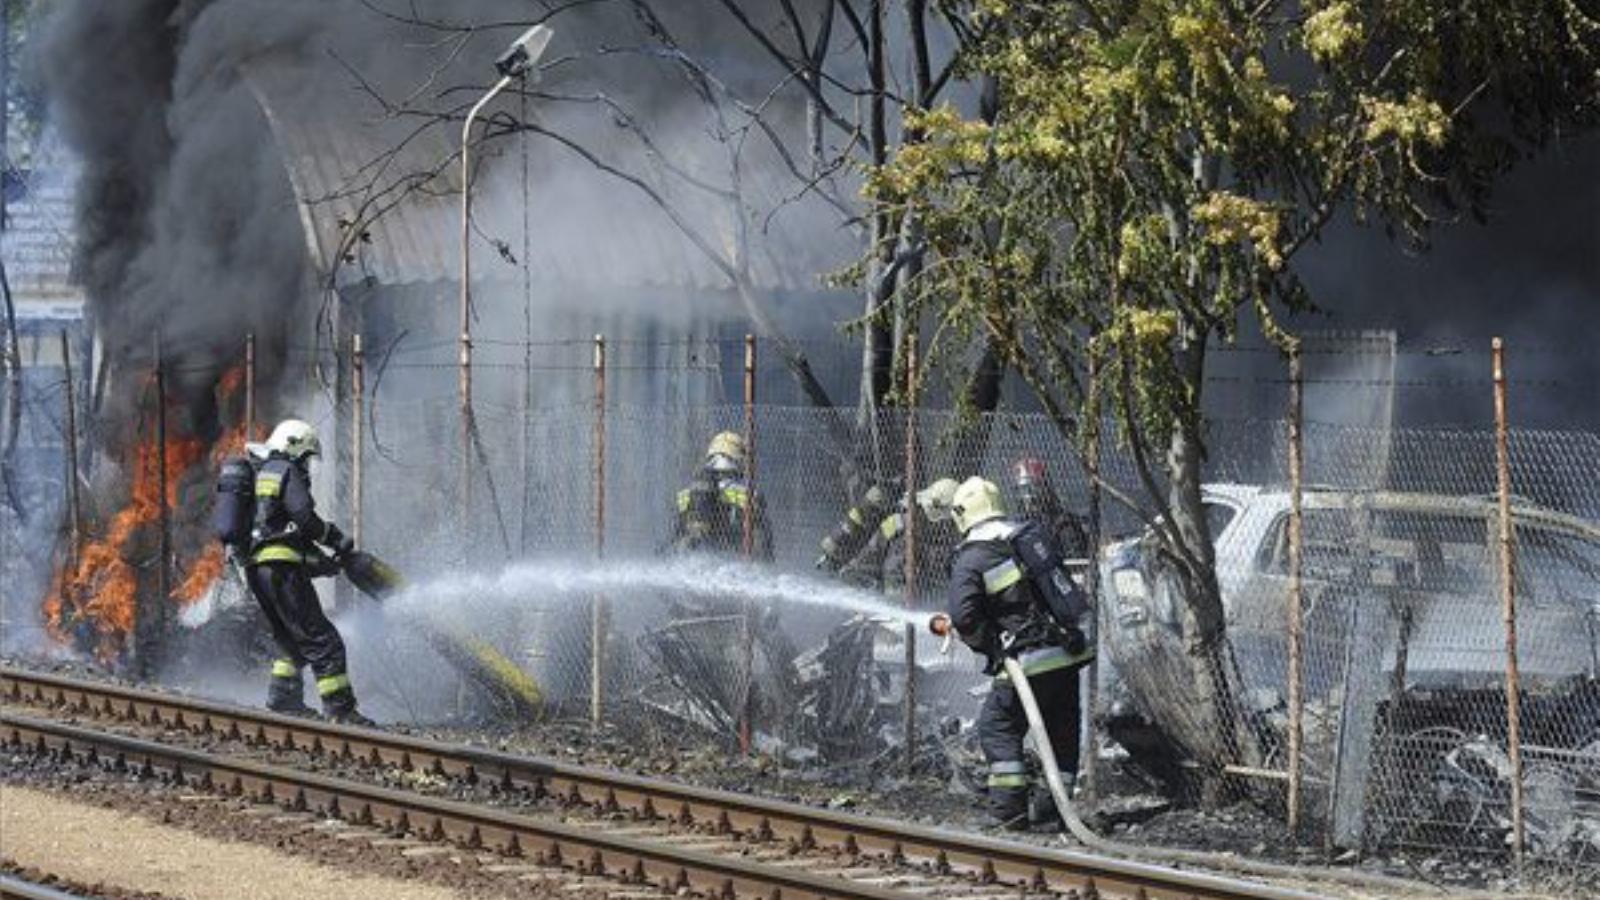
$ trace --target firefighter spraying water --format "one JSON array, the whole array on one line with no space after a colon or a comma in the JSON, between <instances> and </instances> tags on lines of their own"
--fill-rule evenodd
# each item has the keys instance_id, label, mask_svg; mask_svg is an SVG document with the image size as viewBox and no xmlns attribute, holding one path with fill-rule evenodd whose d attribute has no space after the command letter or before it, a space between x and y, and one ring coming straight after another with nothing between
<instances>
[{"instance_id":1,"label":"firefighter spraying water","mask_svg":"<svg viewBox=\"0 0 1600 900\"><path fill-rule=\"evenodd\" d=\"M963 536L951 572L948 613L935 616L929 625L936 635L954 634L986 660L985 673L995 677L978 719L978 736L988 767L988 805L992 824L1009 830L1054 822L1069 800L1065 787L1075 773L1078 754L1079 716L1078 670L1094 656L1088 603L1064 571L1060 553L1050 535L1036 524L1007 520L996 485L976 476L962 483L951 498L950 513ZM1031 791L1022 742L1032 726L1036 743L1049 750L1046 775L1055 791ZM1038 717L1030 716L1029 705L1037 706Z\"/></svg>"},{"instance_id":2,"label":"firefighter spraying water","mask_svg":"<svg viewBox=\"0 0 1600 900\"><path fill-rule=\"evenodd\" d=\"M275 428L264 445L247 445L247 457L228 461L220 471L214 516L216 536L223 541L234 564L243 565L246 580L265 617L280 655L272 663L267 702L269 709L293 715L311 715L304 699L303 669L311 667L324 713L335 721L365 725L373 724L357 710L357 699L348 676L344 639L325 614L311 579L336 575L355 548L353 541L333 523L319 517L311 492L309 466L322 450L315 428L302 420L286 419Z\"/></svg>"},{"instance_id":3,"label":"firefighter spraying water","mask_svg":"<svg viewBox=\"0 0 1600 900\"><path fill-rule=\"evenodd\" d=\"M242 574L265 617L280 655L272 664L267 707L291 715L313 715L305 701L301 672L308 664L315 674L324 712L333 721L371 726L372 722L358 711L346 667L344 640L323 610L310 579L342 574L361 592L375 601L389 600L408 586L404 576L374 555L358 549L336 526L317 517L309 488L308 461L320 453L320 442L312 425L292 419L279 424L265 444L247 444L247 455L226 460L219 469L213 513L213 532L225 548L229 564ZM516 715L538 714L544 701L538 685L490 644L458 629L432 628L425 635L430 645L487 698Z\"/></svg>"}]
</instances>

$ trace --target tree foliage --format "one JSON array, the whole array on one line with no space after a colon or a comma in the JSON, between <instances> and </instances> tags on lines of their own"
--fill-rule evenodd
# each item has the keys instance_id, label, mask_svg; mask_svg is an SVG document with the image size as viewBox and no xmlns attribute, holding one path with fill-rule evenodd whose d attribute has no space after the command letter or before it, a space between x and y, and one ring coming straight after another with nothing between
<instances>
[{"instance_id":1,"label":"tree foliage","mask_svg":"<svg viewBox=\"0 0 1600 900\"><path fill-rule=\"evenodd\" d=\"M931 254L909 301L952 331L989 333L1064 428L1113 412L1144 478L1147 515L1185 587L1192 654L1210 660L1210 677L1226 678L1222 609L1198 488L1204 439L1200 400L1207 343L1233 336L1243 313L1253 311L1269 338L1288 349L1294 339L1279 327L1281 314L1316 302L1296 275L1295 258L1341 210L1383 227L1403 244L1424 247L1432 226L1483 213L1490 186L1518 156L1567 131L1594 125L1600 108L1600 25L1573 0L1135 0L981 0L963 5L987 28L962 59L968 73L998 78L1000 117L991 123L946 104L908 122L924 136L875 171L867 188L878 201L921 220ZM1091 358L1100 372L1092 392L1084 376Z\"/></svg>"}]
</instances>

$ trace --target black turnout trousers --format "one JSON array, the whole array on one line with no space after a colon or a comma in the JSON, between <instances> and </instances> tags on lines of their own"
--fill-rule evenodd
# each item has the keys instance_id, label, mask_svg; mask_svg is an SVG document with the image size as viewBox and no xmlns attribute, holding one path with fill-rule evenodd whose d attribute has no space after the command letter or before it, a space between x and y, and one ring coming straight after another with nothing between
<instances>
[{"instance_id":1,"label":"black turnout trousers","mask_svg":"<svg viewBox=\"0 0 1600 900\"><path fill-rule=\"evenodd\" d=\"M298 669L309 664L318 681L320 693L326 706L337 707L348 696L352 709L355 704L346 680L346 650L341 635L325 614L305 565L287 562L266 562L250 566L247 571L249 584L268 621L274 640L282 655L294 668L293 687L299 689ZM291 685L278 683L292 680L274 677L274 690L287 689ZM320 687L331 682L342 686L325 692Z\"/></svg>"},{"instance_id":2,"label":"black turnout trousers","mask_svg":"<svg viewBox=\"0 0 1600 900\"><path fill-rule=\"evenodd\" d=\"M989 799L991 811L999 818L1005 819L1027 812L1028 782L1024 765L1024 742L1029 726L1020 696L1008 680L996 679L980 711L976 726L979 743L990 768ZM1078 767L1080 704L1078 670L1062 668L1035 674L1028 679L1043 718L1050 742L1063 777L1070 786Z\"/></svg>"}]
</instances>

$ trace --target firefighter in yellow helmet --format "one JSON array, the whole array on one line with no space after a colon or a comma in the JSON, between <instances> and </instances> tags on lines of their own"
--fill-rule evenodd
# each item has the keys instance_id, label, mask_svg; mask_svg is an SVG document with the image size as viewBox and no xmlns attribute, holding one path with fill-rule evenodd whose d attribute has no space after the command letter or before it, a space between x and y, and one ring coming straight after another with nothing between
<instances>
[{"instance_id":1,"label":"firefighter in yellow helmet","mask_svg":"<svg viewBox=\"0 0 1600 900\"><path fill-rule=\"evenodd\" d=\"M1093 657L1087 601L1067 576L1051 533L1040 525L1006 518L997 485L976 476L963 482L952 495L950 510L962 538L951 572L947 614L933 620L936 634L952 628L964 643L987 659L986 673L996 676L977 720L978 739L988 765L988 800L992 824L1010 829L1056 821L1054 806L1043 789L1035 792L1031 811L1023 743L1029 727L1023 706L1003 667L1004 656L1018 660L1038 703L1056 758L1069 785L1077 767L1079 734L1079 668Z\"/></svg>"},{"instance_id":2,"label":"firefighter in yellow helmet","mask_svg":"<svg viewBox=\"0 0 1600 900\"><path fill-rule=\"evenodd\" d=\"M309 461L320 454L320 440L311 424L291 418L278 424L264 445L251 445L252 455L264 458L255 472L255 512L246 579L266 618L281 656L273 662L268 699L269 709L290 714L310 714L303 697L302 669L311 666L324 712L331 720L353 724L373 724L359 713L346 666L346 649L340 634L325 614L310 579L338 572L338 560L352 552L354 543L337 526L319 517L310 489Z\"/></svg>"},{"instance_id":3,"label":"firefighter in yellow helmet","mask_svg":"<svg viewBox=\"0 0 1600 900\"><path fill-rule=\"evenodd\" d=\"M725 430L715 435L709 443L703 462L690 481L676 496L676 512L670 546L678 553L714 553L735 556L743 554L747 519L750 533L750 557L759 560L771 560L773 553L772 539L763 499L751 488L746 473L746 447L742 435Z\"/></svg>"},{"instance_id":4,"label":"firefighter in yellow helmet","mask_svg":"<svg viewBox=\"0 0 1600 900\"><path fill-rule=\"evenodd\" d=\"M795 695L794 649L773 608L732 597L685 591L668 601L669 621L641 638L648 651L673 661L684 680L688 698L705 716L727 730L766 729L792 709ZM772 560L773 545L763 500L749 483L747 448L741 435L727 431L715 434L689 484L677 493L669 550L679 555L719 557L736 560L745 556L747 527L750 559L760 562ZM751 683L742 685L724 675L742 671L750 673ZM753 640L753 656L745 657L745 640Z\"/></svg>"}]
</instances>

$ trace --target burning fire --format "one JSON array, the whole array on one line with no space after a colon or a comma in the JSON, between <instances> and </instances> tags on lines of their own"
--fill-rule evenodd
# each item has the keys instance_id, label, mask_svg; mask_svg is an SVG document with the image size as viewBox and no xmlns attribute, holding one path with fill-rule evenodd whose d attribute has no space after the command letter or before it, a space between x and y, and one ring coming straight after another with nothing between
<instances>
[{"instance_id":1,"label":"burning fire","mask_svg":"<svg viewBox=\"0 0 1600 900\"><path fill-rule=\"evenodd\" d=\"M186 606L199 600L209 592L222 574L224 562L223 548L219 542L208 541L200 556L191 564L183 582L173 591L173 598L182 605ZM209 458L213 469L219 468L224 458L244 452L245 428L242 424L232 429L214 445ZM242 369L233 369L219 386L219 391L229 393L238 386L242 378L233 378L234 373L242 373Z\"/></svg>"},{"instance_id":2,"label":"burning fire","mask_svg":"<svg viewBox=\"0 0 1600 900\"><path fill-rule=\"evenodd\" d=\"M162 562L154 548L145 549L138 538L158 523L164 506L170 511L177 506L180 485L187 473L204 458L215 462L229 454L242 451L245 430L241 424L227 433L208 450L200 438L168 436L165 451L165 496L162 496L162 448L153 433L136 448L131 471L132 489L128 503L113 516L102 538L85 541L56 575L43 606L47 628L56 639L68 643L87 626L93 629L96 656L108 664L117 658L135 630L141 568ZM170 598L183 606L204 596L223 571L222 547L210 540L189 566L182 582L173 589ZM243 379L230 371L218 386L219 393L230 394Z\"/></svg>"},{"instance_id":3,"label":"burning fire","mask_svg":"<svg viewBox=\"0 0 1600 900\"><path fill-rule=\"evenodd\" d=\"M196 438L168 440L165 463L166 493L161 497L161 450L154 436L137 446L133 470L133 487L130 502L113 517L104 538L90 541L77 551L69 569L59 574L44 607L51 632L65 637L72 619L90 622L99 638L96 652L104 661L114 658L134 629L139 577L132 559L134 548L129 545L141 530L159 521L163 501L170 510L176 503L179 483L184 473L204 455L204 444Z\"/></svg>"}]
</instances>

